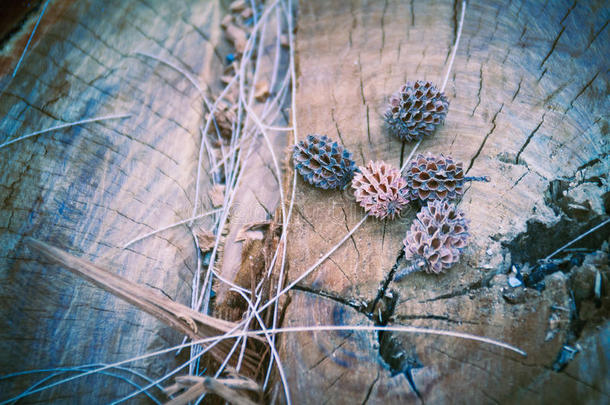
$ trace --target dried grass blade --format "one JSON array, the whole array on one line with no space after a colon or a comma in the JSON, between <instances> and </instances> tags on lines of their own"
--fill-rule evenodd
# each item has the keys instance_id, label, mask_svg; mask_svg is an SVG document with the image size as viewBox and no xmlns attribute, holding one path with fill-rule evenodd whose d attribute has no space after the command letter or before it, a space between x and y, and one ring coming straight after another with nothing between
<instances>
[{"instance_id":1,"label":"dried grass blade","mask_svg":"<svg viewBox=\"0 0 610 405\"><path fill-rule=\"evenodd\" d=\"M196 383L184 393L177 397L166 403L166 405L185 405L192 401L197 400L203 393L212 393L221 397L232 404L243 405L256 405L256 403L235 389L228 386L223 379L217 379L210 377L202 377L200 381Z\"/></svg>"},{"instance_id":2,"label":"dried grass blade","mask_svg":"<svg viewBox=\"0 0 610 405\"><path fill-rule=\"evenodd\" d=\"M25 241L32 247L46 257L63 266L73 273L150 314L176 330L187 335L193 339L207 338L234 330L237 324L219 319L197 312L186 306L170 300L151 288L139 285L123 278L84 259L80 258L48 244L28 237ZM216 359L222 361L226 353L222 347L215 347L210 351ZM260 342L265 340L259 337ZM250 353L255 357L256 353Z\"/></svg>"}]
</instances>

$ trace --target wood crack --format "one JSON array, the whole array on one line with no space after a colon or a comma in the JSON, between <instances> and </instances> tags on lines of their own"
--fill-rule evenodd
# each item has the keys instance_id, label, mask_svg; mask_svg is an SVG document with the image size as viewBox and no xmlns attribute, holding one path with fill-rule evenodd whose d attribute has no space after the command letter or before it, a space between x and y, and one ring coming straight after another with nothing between
<instances>
[{"instance_id":1,"label":"wood crack","mask_svg":"<svg viewBox=\"0 0 610 405\"><path fill-rule=\"evenodd\" d=\"M589 88L598 76L600 72L601 71L597 71L595 74L585 85L574 98L570 101L569 106L564 113L564 115L570 110L573 108L573 105L576 100Z\"/></svg>"},{"instance_id":2,"label":"wood crack","mask_svg":"<svg viewBox=\"0 0 610 405\"><path fill-rule=\"evenodd\" d=\"M491 124L492 122L492 127L490 131L486 134L480 146L475 154L471 160L468 167L466 171L467 174L472 167L476 159L477 159L486 143L489 136L493 133L497 126L496 121L497 118L499 114L502 110L504 105L504 103L502 103L499 110L496 113L492 119Z\"/></svg>"},{"instance_id":3,"label":"wood crack","mask_svg":"<svg viewBox=\"0 0 610 405\"><path fill-rule=\"evenodd\" d=\"M512 97L511 102L511 103L515 101L516 98L520 91L523 79L523 76L521 77L516 90Z\"/></svg>"},{"instance_id":4,"label":"wood crack","mask_svg":"<svg viewBox=\"0 0 610 405\"><path fill-rule=\"evenodd\" d=\"M382 33L381 40L380 57L382 56L385 43L385 25L384 27L385 20L385 16L387 11L388 5L388 0L385 0L382 14L381 19L381 29Z\"/></svg>"},{"instance_id":5,"label":"wood crack","mask_svg":"<svg viewBox=\"0 0 610 405\"><path fill-rule=\"evenodd\" d=\"M483 66L481 63L479 73L479 85L477 95L477 100L478 100L471 114L473 117L477 109L481 102L481 94L483 83Z\"/></svg>"},{"instance_id":6,"label":"wood crack","mask_svg":"<svg viewBox=\"0 0 610 405\"><path fill-rule=\"evenodd\" d=\"M525 142L521 147L516 156L515 160L515 164L519 164L519 157L520 157L522 153L528 145L533 137L537 132L543 123L545 118L546 112L542 114L542 116L541 120L534 130L529 134Z\"/></svg>"},{"instance_id":7,"label":"wood crack","mask_svg":"<svg viewBox=\"0 0 610 405\"><path fill-rule=\"evenodd\" d=\"M375 385L378 381L380 377L380 375L379 370L375 379L372 383L367 391L366 395L362 403L362 405L366 405L370 397L372 392Z\"/></svg>"},{"instance_id":8,"label":"wood crack","mask_svg":"<svg viewBox=\"0 0 610 405\"><path fill-rule=\"evenodd\" d=\"M593 35L585 49L585 51L587 51L593 43L608 25L609 21L606 21L602 27Z\"/></svg>"},{"instance_id":9,"label":"wood crack","mask_svg":"<svg viewBox=\"0 0 610 405\"><path fill-rule=\"evenodd\" d=\"M548 53L543 59L539 66L540 70L542 68L545 63L554 51L561 37L564 32L566 27L564 26L563 26L556 37L552 44L551 48Z\"/></svg>"}]
</instances>

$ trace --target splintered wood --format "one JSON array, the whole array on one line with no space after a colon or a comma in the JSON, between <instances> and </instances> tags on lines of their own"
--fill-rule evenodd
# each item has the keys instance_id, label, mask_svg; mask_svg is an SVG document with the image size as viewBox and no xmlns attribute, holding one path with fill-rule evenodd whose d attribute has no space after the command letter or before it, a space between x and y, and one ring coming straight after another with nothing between
<instances>
[{"instance_id":1,"label":"splintered wood","mask_svg":"<svg viewBox=\"0 0 610 405\"><path fill-rule=\"evenodd\" d=\"M248 225L238 233L243 244L241 255L241 265L234 280L235 284L250 291L253 297L261 296L263 304L269 298L271 292L276 292L273 288L277 283L277 270L281 261L281 253L276 257L275 265L270 273L266 270L271 269L271 265L277 251L281 252L280 239L282 227L281 222L281 213L279 207L273 220ZM236 292L230 291L216 300L215 312L220 318L235 321L241 320L248 308L247 302ZM270 313L268 312L267 321Z\"/></svg>"}]
</instances>

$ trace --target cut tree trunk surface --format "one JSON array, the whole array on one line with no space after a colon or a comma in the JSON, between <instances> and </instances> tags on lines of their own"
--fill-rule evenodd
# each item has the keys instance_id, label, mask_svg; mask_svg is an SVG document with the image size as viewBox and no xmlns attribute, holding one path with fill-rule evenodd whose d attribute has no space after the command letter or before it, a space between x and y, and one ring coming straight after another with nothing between
<instances>
[{"instance_id":1,"label":"cut tree trunk surface","mask_svg":"<svg viewBox=\"0 0 610 405\"><path fill-rule=\"evenodd\" d=\"M607 52L609 43L608 20L610 12L604 2L469 1L461 41L445 92L451 102L444 126L422 143L417 152L445 153L463 162L469 176L488 175L492 182L470 184L459 205L470 220L471 240L459 263L443 275L413 274L398 283L389 280L392 267L408 265L397 260L405 233L415 215L416 207L396 222L369 219L341 247L296 287L285 310L284 325L374 324L407 325L466 332L507 342L527 351L527 357L477 342L419 334L352 332L316 332L283 336L281 352L293 399L299 403L401 403L421 398L427 403L548 402L609 402L610 396L608 377L608 299L591 322L575 326L578 315L574 305L571 277L561 272L546 276L544 290L509 288L506 275L512 264L534 263L576 236L607 218L609 201L607 177L609 168ZM297 121L301 140L309 133L327 134L352 151L358 166L372 160L382 160L399 167L414 146L389 136L382 119L388 97L408 80L431 80L441 87L460 18L460 2L439 1L415 2L307 1L300 5L297 42L299 77L297 96ZM314 189L299 178L288 240L289 279L294 280L337 243L364 216L349 190L339 192ZM575 330L582 331L578 342L583 352L566 366L560 359L565 345L574 344ZM578 244L597 250L610 233L608 225ZM593 292L592 280L586 288Z\"/></svg>"},{"instance_id":2,"label":"cut tree trunk surface","mask_svg":"<svg viewBox=\"0 0 610 405\"><path fill-rule=\"evenodd\" d=\"M151 316L38 257L21 242L25 236L34 237L101 264L129 280L152 287L172 299L184 304L190 303L191 283L196 262L193 238L186 227L172 229L122 250L124 244L141 234L192 216L197 162L201 136L199 128L203 120L203 101L198 91L179 72L155 60L135 53L146 52L170 60L202 82L215 83L217 92L220 82L207 79L221 76L224 65L223 55L231 50L221 37L220 20L225 12L218 1L154 2L63 1L50 3L14 79L11 74L42 9L34 10L3 47L0 85L0 142L56 125L109 114L132 114L129 118L87 124L45 134L0 149L0 353L0 374L38 369L114 362L181 343L182 336ZM101 374L41 392L27 401L105 403L132 392L136 388L117 377ZM156 379L184 361L173 353L128 365L132 369ZM36 374L0 381L1 399L9 399L48 374ZM211 180L205 171L201 182L200 213L212 209L208 196ZM113 373L145 385L144 379L117 369ZM206 230L214 220L210 216L196 223ZM211 167L204 156L203 168ZM137 398L148 403L144 395Z\"/></svg>"},{"instance_id":3,"label":"cut tree trunk surface","mask_svg":"<svg viewBox=\"0 0 610 405\"><path fill-rule=\"evenodd\" d=\"M321 332L283 335L280 350L294 403L389 403L422 398L429 403L482 402L608 402L608 270L595 261L567 274L547 275L544 290L507 287L507 273L512 264L533 263L608 216L608 84L606 60L610 11L604 3L469 1L462 39L445 91L451 102L445 125L419 147L419 152L446 153L464 162L469 175L490 175L491 183L473 183L459 204L471 221L471 242L460 263L441 276L414 274L397 284L388 280L402 246L402 240L417 208L396 222L368 220L343 246L291 292L282 325L411 325L463 331L508 342L528 352L527 358L496 347L447 337L367 332ZM133 237L192 216L203 109L201 95L181 73L137 51L168 59L219 94L226 54L233 51L219 28L228 2L154 2L74 1L50 2L16 74L11 77L45 2L32 2L34 8L5 36L0 54L0 143L28 133L76 120L113 114L131 114L130 118L106 120L48 133L0 149L0 374L75 365L109 363L180 343L183 336L141 311L40 258L22 242L29 236L61 247L137 283L146 284L181 303L189 303L196 258L192 236L186 227L175 228L123 249ZM398 167L413 147L387 135L381 120L388 97L407 80L426 79L441 85L460 17L460 1L311 1L300 3L297 39L298 80L297 121L301 140L309 133L326 133L351 149L359 165L380 158ZM288 238L289 281L296 278L354 227L363 214L349 191L316 191L299 178ZM234 240L244 224L268 219L279 199L269 153L259 138L229 228L220 272L233 280L249 250ZM131 393L135 388L115 376L98 374L27 397L27 401L105 403ZM173 353L129 365L150 377L160 377L186 359ZM0 381L1 400L17 395L42 376L35 374ZM198 212L212 210L210 173L203 171ZM574 246L597 249L609 233L607 226ZM603 273L602 302L590 299L596 271ZM285 132L271 139L278 155L285 142ZM214 216L196 223L204 231L212 228ZM565 347L581 350L570 363ZM269 73L270 60L264 58L261 72ZM218 288L217 301L222 303L227 290ZM120 376L145 382L125 371ZM203 169L212 167L204 153ZM282 113L276 125L286 125Z\"/></svg>"}]
</instances>

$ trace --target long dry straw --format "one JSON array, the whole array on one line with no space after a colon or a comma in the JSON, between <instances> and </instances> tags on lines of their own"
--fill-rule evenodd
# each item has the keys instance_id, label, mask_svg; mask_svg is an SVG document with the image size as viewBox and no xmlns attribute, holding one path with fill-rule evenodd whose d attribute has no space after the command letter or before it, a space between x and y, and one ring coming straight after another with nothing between
<instances>
[{"instance_id":1,"label":"long dry straw","mask_svg":"<svg viewBox=\"0 0 610 405\"><path fill-rule=\"evenodd\" d=\"M105 370L170 352L180 348L189 347L195 345L210 344L205 349L209 349L216 344L223 340L248 336L254 336L263 335L267 333L273 334L306 332L325 331L364 331L375 332L384 331L401 333L413 333L452 337L475 341L500 347L514 352L523 356L527 356L526 352L516 347L506 343L487 338L465 333L443 330L405 326L378 326L358 325L354 326L346 325L321 325L317 326L299 326L262 330L234 332L236 328L222 335L198 340L160 350L155 352L149 353L114 363L70 377L61 380L16 396L0 403L0 405L6 404L59 385L71 381ZM165 377L154 382L156 384L166 379Z\"/></svg>"},{"instance_id":2,"label":"long dry straw","mask_svg":"<svg viewBox=\"0 0 610 405\"><path fill-rule=\"evenodd\" d=\"M46 133L61 129L79 125L89 123L107 120L127 118L131 116L131 114L120 114L116 115L110 115L85 119L69 123L66 123L42 130L37 131L24 135L12 140L0 144L0 148L2 148L20 141L36 136Z\"/></svg>"},{"instance_id":3,"label":"long dry straw","mask_svg":"<svg viewBox=\"0 0 610 405\"><path fill-rule=\"evenodd\" d=\"M462 6L461 13L456 39L452 51L446 72L441 89L441 92L444 92L447 84L450 73L452 69L455 58L461 37L466 9L466 0L462 0ZM422 142L423 138L416 143L411 153L407 158L401 168L401 173L405 169L414 153Z\"/></svg>"},{"instance_id":4,"label":"long dry straw","mask_svg":"<svg viewBox=\"0 0 610 405\"><path fill-rule=\"evenodd\" d=\"M12 74L13 79L14 78L19 68L26 53L35 33L44 14L50 1L50 0L45 1L45 2L41 12L29 38L18 62Z\"/></svg>"}]
</instances>

